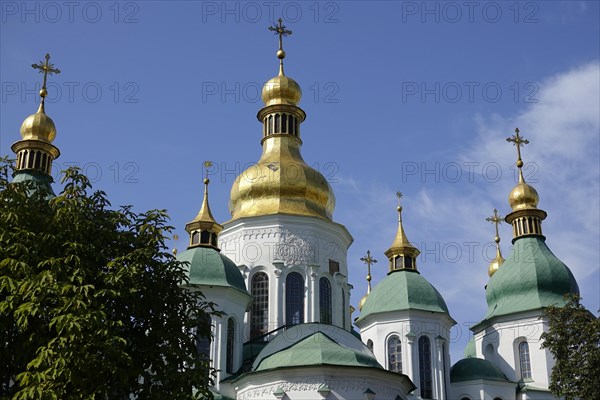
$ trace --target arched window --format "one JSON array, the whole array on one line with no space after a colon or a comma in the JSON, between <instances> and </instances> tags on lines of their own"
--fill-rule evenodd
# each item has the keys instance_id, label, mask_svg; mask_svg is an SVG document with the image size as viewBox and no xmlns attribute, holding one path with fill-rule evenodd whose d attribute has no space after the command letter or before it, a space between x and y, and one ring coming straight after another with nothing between
<instances>
[{"instance_id":1,"label":"arched window","mask_svg":"<svg viewBox=\"0 0 600 400\"><path fill-rule=\"evenodd\" d=\"M281 127L280 120L281 118L279 114L275 114L275 126L274 133L280 133L281 131Z\"/></svg>"},{"instance_id":2,"label":"arched window","mask_svg":"<svg viewBox=\"0 0 600 400\"><path fill-rule=\"evenodd\" d=\"M304 322L304 279L298 272L293 272L288 275L286 281L286 325L292 325L299 324Z\"/></svg>"},{"instance_id":3,"label":"arched window","mask_svg":"<svg viewBox=\"0 0 600 400\"><path fill-rule=\"evenodd\" d=\"M395 259L395 269L400 269L404 268L403 261L404 260L403 256L397 256Z\"/></svg>"},{"instance_id":4,"label":"arched window","mask_svg":"<svg viewBox=\"0 0 600 400\"><path fill-rule=\"evenodd\" d=\"M388 340L388 370L395 372L402 373L402 358L401 343L400 338L396 335L392 335Z\"/></svg>"},{"instance_id":5,"label":"arched window","mask_svg":"<svg viewBox=\"0 0 600 400\"><path fill-rule=\"evenodd\" d=\"M203 361L208 361L210 358L211 327L211 319L208 314L204 314L201 318L200 325L196 334L196 348L198 353ZM203 332L202 336L199 332ZM206 332L206 334L203 333Z\"/></svg>"},{"instance_id":6,"label":"arched window","mask_svg":"<svg viewBox=\"0 0 600 400\"><path fill-rule=\"evenodd\" d=\"M488 360L493 362L494 354L494 346L490 343L486 345L484 352L484 359Z\"/></svg>"},{"instance_id":7,"label":"arched window","mask_svg":"<svg viewBox=\"0 0 600 400\"><path fill-rule=\"evenodd\" d=\"M234 365L233 367L234 357L235 335L235 322L233 318L229 318L227 322L227 336L226 359L226 373L233 374Z\"/></svg>"},{"instance_id":8,"label":"arched window","mask_svg":"<svg viewBox=\"0 0 600 400\"><path fill-rule=\"evenodd\" d=\"M432 399L432 377L431 354L431 347L429 338L425 336L421 336L418 343L419 347L419 359L420 381L420 387L421 397L425 399Z\"/></svg>"},{"instance_id":9,"label":"arched window","mask_svg":"<svg viewBox=\"0 0 600 400\"><path fill-rule=\"evenodd\" d=\"M324 324L332 324L332 298L331 285L328 279L324 277L321 277L319 283L319 292L320 314L320 322Z\"/></svg>"},{"instance_id":10,"label":"arched window","mask_svg":"<svg viewBox=\"0 0 600 400\"><path fill-rule=\"evenodd\" d=\"M201 230L200 235L200 241L202 244L206 244L210 243L210 232L205 230Z\"/></svg>"},{"instance_id":11,"label":"arched window","mask_svg":"<svg viewBox=\"0 0 600 400\"><path fill-rule=\"evenodd\" d=\"M192 233L191 242L192 245L200 243L199 242L199 232L197 231L195 231Z\"/></svg>"},{"instance_id":12,"label":"arched window","mask_svg":"<svg viewBox=\"0 0 600 400\"><path fill-rule=\"evenodd\" d=\"M531 379L531 369L529 349L528 342L524 341L519 344L519 356L521 376L522 379Z\"/></svg>"},{"instance_id":13,"label":"arched window","mask_svg":"<svg viewBox=\"0 0 600 400\"><path fill-rule=\"evenodd\" d=\"M251 312L251 339L266 334L268 331L268 303L269 299L268 276L262 272L258 272L252 277L251 288L251 294L254 299Z\"/></svg>"},{"instance_id":14,"label":"arched window","mask_svg":"<svg viewBox=\"0 0 600 400\"><path fill-rule=\"evenodd\" d=\"M284 133L288 133L287 125L288 121L288 119L287 114L282 114L282 127L281 132Z\"/></svg>"},{"instance_id":15,"label":"arched window","mask_svg":"<svg viewBox=\"0 0 600 400\"><path fill-rule=\"evenodd\" d=\"M373 351L373 342L370 338L367 342L367 346L369 349L369 350Z\"/></svg>"}]
</instances>

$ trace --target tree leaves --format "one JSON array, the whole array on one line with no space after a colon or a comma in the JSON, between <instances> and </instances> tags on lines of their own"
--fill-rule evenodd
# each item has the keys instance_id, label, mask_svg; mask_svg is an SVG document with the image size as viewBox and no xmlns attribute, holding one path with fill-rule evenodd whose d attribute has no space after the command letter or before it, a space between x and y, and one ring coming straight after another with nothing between
<instances>
[{"instance_id":1,"label":"tree leaves","mask_svg":"<svg viewBox=\"0 0 600 400\"><path fill-rule=\"evenodd\" d=\"M210 336L210 327L205 322L205 316L214 313L214 305L207 302L199 291L183 290L180 286L188 282L185 268L167 251L166 240L171 230L165 210L154 210L137 214L130 205L113 211L104 191L93 191L89 180L76 169L65 170L63 179L64 191L48 202L48 192L35 182L9 183L10 163L0 159L0 399L28 400L35 399L180 399L213 398L208 389L212 376L208 363L196 350L195 336Z\"/></svg>"},{"instance_id":2,"label":"tree leaves","mask_svg":"<svg viewBox=\"0 0 600 400\"><path fill-rule=\"evenodd\" d=\"M541 347L547 349L554 354L555 362L551 376L550 389L555 396L571 400L576 398L587 399L600 399L600 387L597 383L598 376L600 376L600 320L587 310L580 304L578 295L571 294L566 296L567 304L563 307L550 307L546 309L549 325L549 330L541 335L543 342Z\"/></svg>"}]
</instances>

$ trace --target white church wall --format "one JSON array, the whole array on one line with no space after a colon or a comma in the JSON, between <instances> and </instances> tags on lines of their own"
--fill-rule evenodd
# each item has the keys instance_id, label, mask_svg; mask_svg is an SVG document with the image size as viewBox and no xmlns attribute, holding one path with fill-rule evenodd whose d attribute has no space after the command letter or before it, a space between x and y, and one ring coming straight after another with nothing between
<instances>
[{"instance_id":1,"label":"white church wall","mask_svg":"<svg viewBox=\"0 0 600 400\"><path fill-rule=\"evenodd\" d=\"M218 238L222 252L240 266L250 293L253 277L259 272L264 272L268 278L269 303L268 310L268 332L291 322L286 320L286 309L285 288L286 280L291 272L298 272L304 280L304 322L314 322L320 320L319 295L319 279L324 276L330 281L332 292L333 324L341 327L345 321L346 329L350 327L349 304L348 297L349 289L347 280L348 272L346 256L348 247L352 241L352 237L342 225L316 218L281 215L271 215L238 220L226 225ZM244 340L250 339L250 315L246 315L244 319L246 327ZM330 274L330 259L338 264L339 271Z\"/></svg>"},{"instance_id":2,"label":"white church wall","mask_svg":"<svg viewBox=\"0 0 600 400\"><path fill-rule=\"evenodd\" d=\"M450 330L452 323L448 317L444 314L426 312L415 310L376 314L360 322L361 339L366 345L370 340L373 344L373 353L378 361L384 368L389 369L388 341L392 336L397 335L401 341L402 372L410 378L417 387L420 385L419 354L418 341L420 337L425 336L429 339L431 347L431 356L434 399L448 399L448 390L450 361L449 348ZM419 394L419 388L415 392Z\"/></svg>"},{"instance_id":3,"label":"white church wall","mask_svg":"<svg viewBox=\"0 0 600 400\"><path fill-rule=\"evenodd\" d=\"M540 310L529 312L509 315L497 320L485 328L475 333L474 337L477 357L489 360L501 369L508 379L516 382L523 378L520 364L519 349L519 344L526 341L528 345L531 371L531 378L524 378L525 382L541 388L548 388L551 371L554 364L554 359L551 353L545 349L541 349L542 340L540 338L541 334L548 330L547 321L543 318Z\"/></svg>"}]
</instances>

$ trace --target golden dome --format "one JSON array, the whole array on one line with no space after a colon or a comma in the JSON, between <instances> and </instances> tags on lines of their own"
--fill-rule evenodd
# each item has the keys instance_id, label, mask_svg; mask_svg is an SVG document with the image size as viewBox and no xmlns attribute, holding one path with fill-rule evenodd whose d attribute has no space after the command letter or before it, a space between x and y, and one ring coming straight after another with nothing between
<instances>
[{"instance_id":1,"label":"golden dome","mask_svg":"<svg viewBox=\"0 0 600 400\"><path fill-rule=\"evenodd\" d=\"M52 119L45 114L44 106L42 102L37 112L27 117L23 122L20 129L20 133L23 140L39 140L48 143L52 143L56 136L56 128Z\"/></svg>"},{"instance_id":2,"label":"golden dome","mask_svg":"<svg viewBox=\"0 0 600 400\"><path fill-rule=\"evenodd\" d=\"M488 267L488 275L491 277L500 267L504 262L505 261L502 257L502 256L497 255L490 263Z\"/></svg>"},{"instance_id":3,"label":"golden dome","mask_svg":"<svg viewBox=\"0 0 600 400\"><path fill-rule=\"evenodd\" d=\"M509 204L513 211L528 209L536 209L539 201L539 196L535 188L524 181L520 179L519 183L514 187L510 193L509 198Z\"/></svg>"},{"instance_id":4,"label":"golden dome","mask_svg":"<svg viewBox=\"0 0 600 400\"><path fill-rule=\"evenodd\" d=\"M301 88L295 80L284 75L281 71L280 74L266 82L262 90L262 99L266 106L282 104L290 105L294 106L298 104L301 98L302 94Z\"/></svg>"},{"instance_id":5,"label":"golden dome","mask_svg":"<svg viewBox=\"0 0 600 400\"><path fill-rule=\"evenodd\" d=\"M359 303L358 308L359 306L359 311L362 311L363 306L367 299L369 294L366 294L366 295L362 297Z\"/></svg>"},{"instance_id":6,"label":"golden dome","mask_svg":"<svg viewBox=\"0 0 600 400\"><path fill-rule=\"evenodd\" d=\"M334 192L322 174L305 163L300 154L300 140L290 135L278 135L269 138L263 142L263 151L260 160L254 165L247 169L238 176L231 189L229 207L233 220L245 217L276 214L284 214L308 216L331 220L335 204Z\"/></svg>"}]
</instances>

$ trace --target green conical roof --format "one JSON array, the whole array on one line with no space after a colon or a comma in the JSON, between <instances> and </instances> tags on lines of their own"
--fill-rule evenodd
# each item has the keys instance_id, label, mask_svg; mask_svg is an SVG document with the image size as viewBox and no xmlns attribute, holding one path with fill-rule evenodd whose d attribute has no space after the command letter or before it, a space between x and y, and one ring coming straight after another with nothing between
<instances>
[{"instance_id":1,"label":"green conical roof","mask_svg":"<svg viewBox=\"0 0 600 400\"><path fill-rule=\"evenodd\" d=\"M371 314L396 311L409 310L419 310L449 314L447 306L442 296L417 270L402 269L391 271L372 291L367 298L361 311L360 320Z\"/></svg>"},{"instance_id":2,"label":"green conical roof","mask_svg":"<svg viewBox=\"0 0 600 400\"><path fill-rule=\"evenodd\" d=\"M284 367L321 365L326 364L330 365L349 366L365 366L369 367L382 368L375 358L367 352L354 349L337 342L324 333L319 331L301 340L287 348L272 354L264 358L254 371L260 371L274 369Z\"/></svg>"},{"instance_id":3,"label":"green conical roof","mask_svg":"<svg viewBox=\"0 0 600 400\"><path fill-rule=\"evenodd\" d=\"M450 379L451 383L462 382L482 379L489 380L510 382L503 373L497 366L486 360L477 358L466 358L459 361L450 368Z\"/></svg>"},{"instance_id":4,"label":"green conical roof","mask_svg":"<svg viewBox=\"0 0 600 400\"><path fill-rule=\"evenodd\" d=\"M188 262L189 283L192 284L215 286L231 287L248 294L245 284L243 276L234 262L214 248L210 247L194 247L177 254L177 259L182 262Z\"/></svg>"},{"instance_id":5,"label":"green conical roof","mask_svg":"<svg viewBox=\"0 0 600 400\"><path fill-rule=\"evenodd\" d=\"M15 172L12 182L19 183L31 181L36 185L40 187L44 187L48 194L48 199L54 198L55 194L52 188L53 179L50 175L34 170L22 170Z\"/></svg>"},{"instance_id":6,"label":"green conical roof","mask_svg":"<svg viewBox=\"0 0 600 400\"><path fill-rule=\"evenodd\" d=\"M466 358L475 358L476 356L476 349L475 344L474 337L471 337L471 338L468 342L464 350L463 356Z\"/></svg>"},{"instance_id":7,"label":"green conical roof","mask_svg":"<svg viewBox=\"0 0 600 400\"><path fill-rule=\"evenodd\" d=\"M484 320L494 317L513 313L543 308L552 305L564 305L565 301L563 297L566 293L579 293L578 285L572 273L566 265L553 254L547 246L543 236L524 236L515 240L513 250L502 266L490 279L486 291L488 310Z\"/></svg>"}]
</instances>

